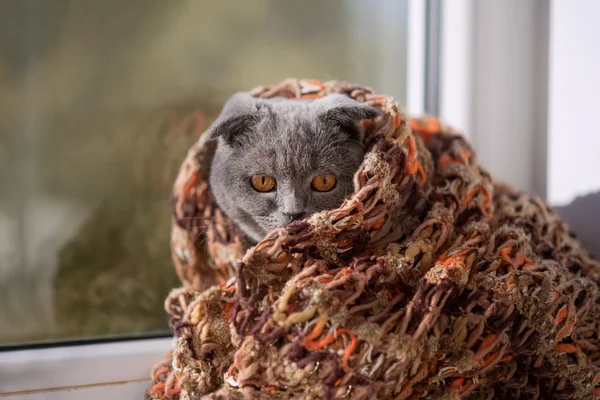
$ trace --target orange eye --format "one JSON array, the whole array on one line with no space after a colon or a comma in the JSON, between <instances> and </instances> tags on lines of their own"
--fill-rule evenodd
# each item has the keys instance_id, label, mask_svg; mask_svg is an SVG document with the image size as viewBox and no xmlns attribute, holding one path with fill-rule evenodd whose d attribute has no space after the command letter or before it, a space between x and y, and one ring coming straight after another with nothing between
<instances>
[{"instance_id":1,"label":"orange eye","mask_svg":"<svg viewBox=\"0 0 600 400\"><path fill-rule=\"evenodd\" d=\"M314 177L311 183L311 187L315 190L321 192L326 192L331 190L334 186L336 182L336 177L331 174L324 174L322 175L318 175Z\"/></svg>"},{"instance_id":2,"label":"orange eye","mask_svg":"<svg viewBox=\"0 0 600 400\"><path fill-rule=\"evenodd\" d=\"M252 185L254 189L260 192L269 192L274 189L276 185L276 181L274 177L265 175L254 175L251 180Z\"/></svg>"}]
</instances>

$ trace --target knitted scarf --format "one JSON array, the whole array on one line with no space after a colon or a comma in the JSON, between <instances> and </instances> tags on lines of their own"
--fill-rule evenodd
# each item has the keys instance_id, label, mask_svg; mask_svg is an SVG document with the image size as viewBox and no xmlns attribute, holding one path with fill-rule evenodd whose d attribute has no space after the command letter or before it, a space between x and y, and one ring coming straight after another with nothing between
<instances>
[{"instance_id":1,"label":"knitted scarf","mask_svg":"<svg viewBox=\"0 0 600 400\"><path fill-rule=\"evenodd\" d=\"M237 228L215 203L207 179L215 143L203 137L189 150L174 186L172 229L173 259L185 287L173 290L165 302L176 347L152 372L154 383L147 393L148 399L283 399L532 398L591 399L600 396L600 264L591 258L553 210L540 199L493 182L488 173L480 167L466 139L431 116L409 120L392 97L378 95L368 88L337 81L287 80L279 84L250 91L253 96L312 99L338 92L382 110L384 116L361 122L367 130L364 161L354 178L354 191L338 209L324 211L274 231L250 249Z\"/></svg>"}]
</instances>

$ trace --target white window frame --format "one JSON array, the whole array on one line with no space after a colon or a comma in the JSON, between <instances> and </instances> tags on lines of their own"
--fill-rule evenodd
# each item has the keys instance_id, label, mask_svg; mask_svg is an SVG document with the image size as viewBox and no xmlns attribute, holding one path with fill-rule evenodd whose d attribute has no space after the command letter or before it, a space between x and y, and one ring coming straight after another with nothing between
<instances>
[{"instance_id":1,"label":"white window frame","mask_svg":"<svg viewBox=\"0 0 600 400\"><path fill-rule=\"evenodd\" d=\"M425 113L425 80L426 28L426 0L409 0L408 4L407 65L407 82L406 86L407 90L407 102L406 107L408 113L416 115Z\"/></svg>"},{"instance_id":2,"label":"white window frame","mask_svg":"<svg viewBox=\"0 0 600 400\"><path fill-rule=\"evenodd\" d=\"M0 352L0 398L6 397L11 400L64 399L110 399L143 398L144 391L151 386L150 375L152 367L164 358L172 348L173 338L155 338L157 339L126 340L109 343L57 346L42 348L17 350Z\"/></svg>"},{"instance_id":3,"label":"white window frame","mask_svg":"<svg viewBox=\"0 0 600 400\"><path fill-rule=\"evenodd\" d=\"M440 71L440 115L444 120L462 130L474 146L480 162L492 173L496 180L508 182L522 190L536 193L545 198L547 193L548 115L548 66L549 20L551 3L546 0L523 1L519 0L453 0L443 2L442 21L442 53Z\"/></svg>"},{"instance_id":4,"label":"white window frame","mask_svg":"<svg viewBox=\"0 0 600 400\"><path fill-rule=\"evenodd\" d=\"M597 72L600 68L600 57L598 56L600 32L595 18L600 10L600 2L593 0L552 0L550 18L551 34L549 66L548 160L548 200L555 205L569 205L575 198L600 191L600 160L598 156L600 145L600 131L597 123L593 122L600 108L600 100L597 94L600 89L600 80Z\"/></svg>"}]
</instances>

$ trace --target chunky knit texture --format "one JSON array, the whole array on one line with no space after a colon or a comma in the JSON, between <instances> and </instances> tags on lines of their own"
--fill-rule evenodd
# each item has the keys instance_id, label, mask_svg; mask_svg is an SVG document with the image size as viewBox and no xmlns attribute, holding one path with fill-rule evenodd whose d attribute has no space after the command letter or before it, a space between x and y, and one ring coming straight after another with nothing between
<instances>
[{"instance_id":1,"label":"chunky knit texture","mask_svg":"<svg viewBox=\"0 0 600 400\"><path fill-rule=\"evenodd\" d=\"M592 399L600 395L600 317L599 294L600 264L592 259L551 208L540 199L494 183L462 136L432 117L409 120L392 97L375 95L371 89L337 81L287 80L275 86L256 88L250 94L261 97L316 98L337 91L381 110L384 116L361 122L367 129L365 159L355 177L355 190L338 209L325 211L271 232L261 243L249 249L235 225L217 208L206 180L215 143L203 137L191 148L175 182L172 237L173 257L184 287L173 291L165 302L176 341L175 350L153 370L154 384L146 396L152 399L293 399L518 398Z\"/></svg>"}]
</instances>

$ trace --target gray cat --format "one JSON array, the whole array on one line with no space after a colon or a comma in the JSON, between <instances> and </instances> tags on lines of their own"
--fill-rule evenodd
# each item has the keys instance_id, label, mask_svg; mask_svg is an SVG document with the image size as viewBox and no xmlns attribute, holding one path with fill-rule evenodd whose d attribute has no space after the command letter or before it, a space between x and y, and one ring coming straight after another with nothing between
<instances>
[{"instance_id":1,"label":"gray cat","mask_svg":"<svg viewBox=\"0 0 600 400\"><path fill-rule=\"evenodd\" d=\"M240 228L252 242L256 243L272 230L320 211L338 207L346 196L353 191L353 177L363 159L362 132L358 122L362 119L371 119L381 114L378 110L339 94L333 94L317 100L267 99L256 99L245 93L238 93L226 102L220 116L210 128L209 137L218 140L210 174L210 184L218 205Z\"/></svg>"}]
</instances>

